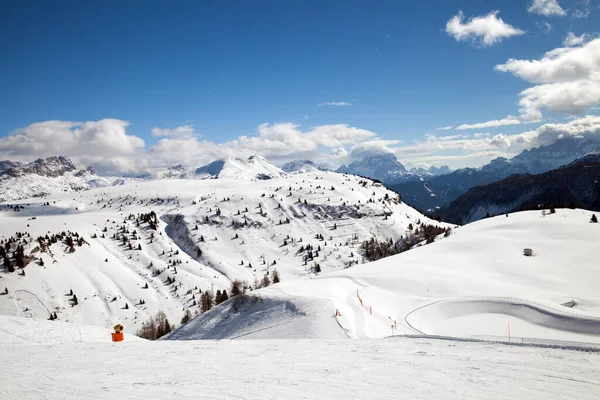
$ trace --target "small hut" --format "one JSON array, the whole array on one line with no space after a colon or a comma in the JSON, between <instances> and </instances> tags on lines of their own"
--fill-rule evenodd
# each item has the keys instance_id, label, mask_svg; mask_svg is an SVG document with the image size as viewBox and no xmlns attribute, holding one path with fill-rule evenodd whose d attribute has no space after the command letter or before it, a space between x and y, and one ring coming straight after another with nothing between
<instances>
[{"instance_id":1,"label":"small hut","mask_svg":"<svg viewBox=\"0 0 600 400\"><path fill-rule=\"evenodd\" d=\"M523 255L526 256L530 257L534 254L533 253L532 249L528 248L525 248L523 251Z\"/></svg>"}]
</instances>

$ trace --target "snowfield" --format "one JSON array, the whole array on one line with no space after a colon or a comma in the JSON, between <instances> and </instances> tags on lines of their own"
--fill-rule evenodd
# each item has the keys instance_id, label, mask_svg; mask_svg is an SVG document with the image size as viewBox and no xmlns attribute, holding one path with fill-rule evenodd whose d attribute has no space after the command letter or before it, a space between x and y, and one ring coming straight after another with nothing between
<instances>
[{"instance_id":1,"label":"snowfield","mask_svg":"<svg viewBox=\"0 0 600 400\"><path fill-rule=\"evenodd\" d=\"M0 368L0 398L23 399L207 399L464 399L596 399L600 397L599 371L600 355L592 351L581 351L480 342L466 342L419 338L392 338L381 340L342 340L332 341L310 340L226 341L169 341L107 344L99 343L79 343L51 346L0 345L3 359L10 360L10 368Z\"/></svg>"},{"instance_id":2,"label":"snowfield","mask_svg":"<svg viewBox=\"0 0 600 400\"><path fill-rule=\"evenodd\" d=\"M78 343L112 342L111 335L111 330L97 327L80 325L70 323L55 321L46 321L20 317L0 316L0 345L53 345L80 342ZM127 334L126 341L142 341L144 340L132 334Z\"/></svg>"}]
</instances>

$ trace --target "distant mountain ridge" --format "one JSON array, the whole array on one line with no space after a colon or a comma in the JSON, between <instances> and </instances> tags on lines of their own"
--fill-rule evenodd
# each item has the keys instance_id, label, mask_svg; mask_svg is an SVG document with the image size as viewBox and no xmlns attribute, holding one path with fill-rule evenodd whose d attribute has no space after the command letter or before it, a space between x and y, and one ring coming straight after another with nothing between
<instances>
[{"instance_id":1,"label":"distant mountain ridge","mask_svg":"<svg viewBox=\"0 0 600 400\"><path fill-rule=\"evenodd\" d=\"M499 157L479 169L471 168L465 168L457 170L449 174L425 178L421 181L411 181L391 186L391 188L399 192L408 203L417 208L429 212L433 212L456 199L471 188L482 185L486 185L506 178L512 175L537 174L558 168L586 155L598 149L600 141L583 138L570 137L560 139L549 145L525 150L516 156L510 159Z\"/></svg>"},{"instance_id":2,"label":"distant mountain ridge","mask_svg":"<svg viewBox=\"0 0 600 400\"><path fill-rule=\"evenodd\" d=\"M458 223L468 223L483 218L488 214L495 215L527 209L536 209L540 204L564 207L572 205L594 211L600 211L600 153L594 152L557 169L534 175L527 174L510 177L493 183L472 188L435 214L447 222Z\"/></svg>"},{"instance_id":3,"label":"distant mountain ridge","mask_svg":"<svg viewBox=\"0 0 600 400\"><path fill-rule=\"evenodd\" d=\"M408 171L402 163L397 158L393 153L381 154L366 156L359 161L355 161L347 165L342 165L335 172L353 174L379 180L385 184L390 185L397 184L411 180L418 180L422 178L449 172L450 170L448 166L436 167L431 167L427 170L420 168L414 168Z\"/></svg>"}]
</instances>

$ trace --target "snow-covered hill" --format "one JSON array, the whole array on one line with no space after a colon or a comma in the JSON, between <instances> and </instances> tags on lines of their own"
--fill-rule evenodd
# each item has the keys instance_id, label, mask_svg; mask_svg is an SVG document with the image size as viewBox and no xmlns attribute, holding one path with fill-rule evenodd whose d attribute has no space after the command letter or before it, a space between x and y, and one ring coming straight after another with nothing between
<instances>
[{"instance_id":1,"label":"snow-covered hill","mask_svg":"<svg viewBox=\"0 0 600 400\"><path fill-rule=\"evenodd\" d=\"M15 272L0 266L0 289L8 288L8 295L0 296L0 313L46 319L56 311L59 320L105 327L121 322L134 329L161 309L172 323L179 323L185 309L197 311L201 292L229 289L232 278L247 281L247 286L253 286L276 268L284 281L313 274L315 270L335 271L366 262L359 246L372 238L386 244L390 239L397 244L415 240L415 229L423 229L427 224L447 226L430 220L399 201L396 194L369 180L330 172L319 172L264 180L158 180L95 189L77 193L63 193L40 200L30 199L0 205L0 245L10 240L9 261ZM26 268L19 268L14 253L21 244L24 248Z\"/></svg>"},{"instance_id":2,"label":"snow-covered hill","mask_svg":"<svg viewBox=\"0 0 600 400\"><path fill-rule=\"evenodd\" d=\"M379 338L392 335L413 334L438 335L531 343L600 343L600 297L596 283L600 277L597 265L596 245L600 239L600 224L589 224L591 213L583 210L561 210L555 214L543 216L540 212L524 212L486 219L454 230L448 238L424 247L350 269L281 283L248 295L245 302L236 304L233 299L191 321L170 335L170 339L277 338L308 337L335 340L342 332L353 338ZM533 257L523 256L523 248L532 248Z\"/></svg>"}]
</instances>

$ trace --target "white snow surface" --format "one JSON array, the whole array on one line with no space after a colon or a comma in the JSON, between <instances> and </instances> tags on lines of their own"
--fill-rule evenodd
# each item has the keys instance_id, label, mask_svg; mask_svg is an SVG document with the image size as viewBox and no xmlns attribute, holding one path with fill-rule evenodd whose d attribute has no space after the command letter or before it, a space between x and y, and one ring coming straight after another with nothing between
<instances>
[{"instance_id":1,"label":"white snow surface","mask_svg":"<svg viewBox=\"0 0 600 400\"><path fill-rule=\"evenodd\" d=\"M204 398L443 399L453 398L534 399L600 399L600 298L596 248L600 235L600 224L589 223L591 211L558 209L556 213L524 212L486 219L453 230L449 237L376 262L363 264L358 242L371 237L398 239L416 221L433 223L405 204L383 200L387 190L378 185L361 185L361 178L321 172L261 181L205 180L162 180L56 195L42 201L34 199L10 203L25 205L19 212L0 204L0 239L25 231L33 238L63 230L77 231L88 242L69 254L62 243L52 245L49 252L34 254L44 260L44 267L34 260L24 269L26 276L0 270L0 291L5 287L9 290L0 299L0 351L6 366L0 370L0 399L101 399L115 397L126 399ZM283 282L229 300L188 322L158 342L145 342L132 335L143 321L161 309L177 325L185 309L196 310L200 290L229 288L230 278L259 279L277 266ZM318 261L324 272L315 275L296 252L308 243L322 248ZM110 238L122 228L136 230L142 250L133 250ZM157 231L126 217L151 210L161 217ZM125 342L109 344L111 327L118 322L125 324ZM68 292L77 293L79 304L71 307ZM523 248L533 248L533 257L522 256ZM246 216L248 227L234 226ZM58 321L44 320L56 310ZM176 278L176 284L167 284L166 277ZM325 241L315 240L315 234L323 234ZM30 253L36 242L25 245ZM168 262L181 259L175 268ZM195 248L204 251L198 259Z\"/></svg>"},{"instance_id":2,"label":"white snow surface","mask_svg":"<svg viewBox=\"0 0 600 400\"><path fill-rule=\"evenodd\" d=\"M5 367L0 369L0 399L69 399L334 399L565 399L592 400L600 397L599 373L600 357L596 352L478 342L447 341L428 338L396 338L382 340L329 341L325 340L217 341L178 341L102 343L75 343L51 346L0 345Z\"/></svg>"},{"instance_id":3,"label":"white snow surface","mask_svg":"<svg viewBox=\"0 0 600 400\"><path fill-rule=\"evenodd\" d=\"M47 321L22 317L6 316L0 316L0 346L5 345L53 345L80 342L78 343L112 342L111 330L103 328L90 326L80 325L65 322L55 321ZM130 341L143 341L143 339L131 334L125 334L125 340Z\"/></svg>"}]
</instances>

